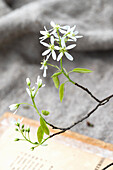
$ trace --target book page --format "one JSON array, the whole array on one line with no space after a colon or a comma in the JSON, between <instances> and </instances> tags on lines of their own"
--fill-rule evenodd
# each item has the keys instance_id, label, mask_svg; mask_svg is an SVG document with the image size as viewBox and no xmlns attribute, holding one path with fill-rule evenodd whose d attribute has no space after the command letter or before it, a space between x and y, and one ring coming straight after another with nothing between
<instances>
[{"instance_id":1,"label":"book page","mask_svg":"<svg viewBox=\"0 0 113 170\"><path fill-rule=\"evenodd\" d=\"M56 139L49 140L45 143L49 144L46 146L41 146L37 147L33 152L29 149L33 146L27 142L23 141L21 141L15 142L14 139L18 137L19 137L19 133L15 131L12 127L8 129L0 139L0 169L3 170L100 170L104 167L112 162L113 161L107 158L101 157L95 154L81 150L81 149L66 145L59 141L54 140ZM32 134L32 138L34 138L34 134ZM112 167L108 169L111 170L113 169ZM21 134L20 133L20 138L22 138Z\"/></svg>"}]
</instances>

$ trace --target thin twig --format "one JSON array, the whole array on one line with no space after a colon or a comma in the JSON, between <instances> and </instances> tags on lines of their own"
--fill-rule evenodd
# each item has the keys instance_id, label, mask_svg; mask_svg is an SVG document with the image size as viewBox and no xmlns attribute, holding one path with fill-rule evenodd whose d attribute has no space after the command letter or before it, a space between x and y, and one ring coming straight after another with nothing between
<instances>
[{"instance_id":1,"label":"thin twig","mask_svg":"<svg viewBox=\"0 0 113 170\"><path fill-rule=\"evenodd\" d=\"M88 89L77 83L75 83L75 85L88 93L93 99L99 103L102 102L92 94Z\"/></svg>"},{"instance_id":2,"label":"thin twig","mask_svg":"<svg viewBox=\"0 0 113 170\"><path fill-rule=\"evenodd\" d=\"M112 163L108 165L104 168L101 170L106 170L107 169L111 166L113 166L113 163Z\"/></svg>"},{"instance_id":3,"label":"thin twig","mask_svg":"<svg viewBox=\"0 0 113 170\"><path fill-rule=\"evenodd\" d=\"M55 126L52 124L48 123L48 125L52 127L54 129L58 129L64 131L64 132L70 129L76 125L83 121L93 114L100 106L104 105L109 102L110 99L113 98L113 95L111 95L107 97L100 101L98 105L97 103L97 106L93 109L85 116L76 122L72 125L70 125L70 126L66 128L62 128ZM64 133L62 132L61 132L59 133Z\"/></svg>"}]
</instances>

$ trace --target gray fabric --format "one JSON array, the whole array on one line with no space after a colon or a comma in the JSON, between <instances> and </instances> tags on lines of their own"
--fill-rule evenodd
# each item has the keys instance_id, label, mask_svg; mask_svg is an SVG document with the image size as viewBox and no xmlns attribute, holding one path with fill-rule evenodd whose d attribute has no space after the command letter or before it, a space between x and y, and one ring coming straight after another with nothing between
<instances>
[{"instance_id":1,"label":"gray fabric","mask_svg":"<svg viewBox=\"0 0 113 170\"><path fill-rule=\"evenodd\" d=\"M45 24L49 29L49 22L52 20L59 24L68 24L72 25L76 24L79 31L84 37L77 42L77 47L71 52L74 57L74 62L71 62L64 58L64 66L69 70L76 67L85 67L93 70L93 73L85 75L77 74L72 74L71 78L91 90L97 97L101 99L113 93L113 54L112 50L113 46L113 9L112 11L113 1L109 1L98 0L94 1L90 0L86 1L80 0L79 2L75 0L56 0L58 1L50 0L40 0L36 1L24 0L12 0L12 1L7 1L8 4L4 1L0 1L0 116L6 111L9 111L8 106L13 103L20 102L31 102L26 92L26 83L25 81L26 77L30 77L34 84L38 74L42 75L40 68L40 62L42 59L41 54L44 49L40 44L38 39L40 35L39 32ZM51 112L51 113L47 120L56 125L61 127L65 127L71 124L75 121L79 119L94 107L96 104L87 94L80 89L68 83L66 86L65 96L62 104L60 103L57 90L54 86L50 77L55 70L49 68L49 73L47 78L43 78L43 82L47 85L40 92L37 97L37 103L40 110L45 109ZM112 129L113 119L112 99L109 103L94 113L88 120L95 124L93 128L86 126L86 121L78 125L71 130L112 143L113 139ZM34 119L38 119L38 116L32 108L23 107L18 109L18 114ZM60 81L63 82L64 77L60 76ZM8 5L10 2L10 8Z\"/></svg>"}]
</instances>

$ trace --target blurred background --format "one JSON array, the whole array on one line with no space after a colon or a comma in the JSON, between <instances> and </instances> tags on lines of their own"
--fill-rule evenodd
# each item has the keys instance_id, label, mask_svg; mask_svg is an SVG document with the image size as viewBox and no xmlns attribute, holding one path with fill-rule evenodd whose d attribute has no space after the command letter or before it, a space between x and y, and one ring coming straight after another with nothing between
<instances>
[{"instance_id":1,"label":"blurred background","mask_svg":"<svg viewBox=\"0 0 113 170\"><path fill-rule=\"evenodd\" d=\"M39 42L40 32L43 28L44 24L49 30L51 20L58 24L65 25L67 24L71 26L76 25L76 30L78 30L80 35L83 35L83 38L78 40L76 48L70 52L74 58L74 62L64 59L64 66L68 71L76 67L92 69L93 73L87 74L81 74L73 73L71 76L72 80L86 87L96 96L100 99L103 99L113 93L113 0L88 0L86 1L82 0L76 1L78 0L0 0L0 116L9 110L8 106L14 103L25 102L32 103L26 92L26 78L29 77L34 84L39 74L46 85L40 92L37 97L37 103L40 111L46 109L50 112L50 116L48 116L47 120L56 126L67 127L85 115L97 105L90 96L80 89L68 83L66 84L65 95L62 104L60 103L58 91L54 86L51 77L55 70L50 67L46 78L42 77L42 72L40 69L40 63L43 58L41 54L45 49ZM89 118L72 129L73 131L112 143L113 143L113 99L111 99L109 103L100 108ZM34 110L28 107L23 106L18 110L17 114L38 120L38 117ZM92 127L87 126L87 121L91 122L94 126ZM63 82L64 77L60 75L60 81ZM54 61L50 60L51 64Z\"/></svg>"}]
</instances>

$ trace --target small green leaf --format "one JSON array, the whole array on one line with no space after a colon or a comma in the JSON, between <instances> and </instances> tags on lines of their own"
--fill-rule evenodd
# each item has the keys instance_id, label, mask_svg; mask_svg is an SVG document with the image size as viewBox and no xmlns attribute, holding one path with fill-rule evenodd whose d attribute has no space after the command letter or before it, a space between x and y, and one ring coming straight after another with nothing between
<instances>
[{"instance_id":1,"label":"small green leaf","mask_svg":"<svg viewBox=\"0 0 113 170\"><path fill-rule=\"evenodd\" d=\"M45 110L42 110L42 114L46 116L50 114L51 113Z\"/></svg>"},{"instance_id":2,"label":"small green leaf","mask_svg":"<svg viewBox=\"0 0 113 170\"><path fill-rule=\"evenodd\" d=\"M44 133L44 132L41 126L40 125L37 131L37 134L38 142L41 143L43 139Z\"/></svg>"},{"instance_id":3,"label":"small green leaf","mask_svg":"<svg viewBox=\"0 0 113 170\"><path fill-rule=\"evenodd\" d=\"M56 72L58 73L54 73L51 77L52 78L61 74L63 73L61 72Z\"/></svg>"},{"instance_id":4,"label":"small green leaf","mask_svg":"<svg viewBox=\"0 0 113 170\"><path fill-rule=\"evenodd\" d=\"M55 76L52 78L56 88L59 88L59 84L60 84L58 76Z\"/></svg>"},{"instance_id":5,"label":"small green leaf","mask_svg":"<svg viewBox=\"0 0 113 170\"><path fill-rule=\"evenodd\" d=\"M60 101L62 102L64 95L64 87L65 83L61 84L61 85L59 89L59 93Z\"/></svg>"},{"instance_id":6,"label":"small green leaf","mask_svg":"<svg viewBox=\"0 0 113 170\"><path fill-rule=\"evenodd\" d=\"M93 72L91 70L83 68L76 68L71 71L71 72L84 73L88 73Z\"/></svg>"},{"instance_id":7,"label":"small green leaf","mask_svg":"<svg viewBox=\"0 0 113 170\"><path fill-rule=\"evenodd\" d=\"M50 133L45 121L44 120L41 116L40 118L40 123L43 130L48 136L49 134Z\"/></svg>"}]
</instances>

